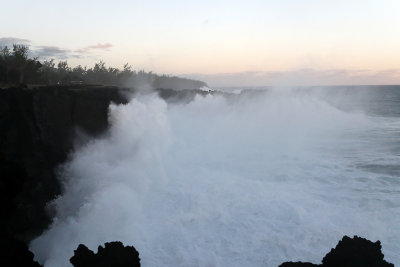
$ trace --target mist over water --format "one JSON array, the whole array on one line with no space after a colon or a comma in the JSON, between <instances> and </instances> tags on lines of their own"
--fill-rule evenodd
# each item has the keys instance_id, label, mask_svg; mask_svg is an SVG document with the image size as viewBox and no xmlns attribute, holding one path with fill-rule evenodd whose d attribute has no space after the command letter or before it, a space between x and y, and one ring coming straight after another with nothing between
<instances>
[{"instance_id":1,"label":"mist over water","mask_svg":"<svg viewBox=\"0 0 400 267\"><path fill-rule=\"evenodd\" d=\"M276 266L285 261L310 261L318 264L343 235L360 235L373 241L381 239L386 260L399 266L400 236L400 192L399 143L400 123L398 118L371 116L358 112L343 111L324 100L318 94L295 92L288 90L271 90L262 94L251 94L228 98L218 95L198 96L188 104L168 104L154 95L133 98L128 105L110 105L110 131L104 136L77 149L63 167L60 175L64 183L64 193L51 204L57 213L54 222L48 230L29 245L38 260L48 266L70 266L69 260L79 243L83 243L93 250L105 242L119 240L126 245L134 245L139 252L143 266Z\"/></svg>"}]
</instances>

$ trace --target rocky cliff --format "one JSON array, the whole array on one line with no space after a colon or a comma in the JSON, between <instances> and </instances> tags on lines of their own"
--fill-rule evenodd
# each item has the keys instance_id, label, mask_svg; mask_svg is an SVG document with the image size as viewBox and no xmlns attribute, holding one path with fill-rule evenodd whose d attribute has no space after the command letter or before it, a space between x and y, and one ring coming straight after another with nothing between
<instances>
[{"instance_id":1,"label":"rocky cliff","mask_svg":"<svg viewBox=\"0 0 400 267\"><path fill-rule=\"evenodd\" d=\"M100 135L108 126L107 118L108 114L108 107L111 102L120 103L127 103L126 99L117 87L89 86L59 86L55 87L41 87L33 89L19 88L0 89L0 198L2 204L0 225L1 230L21 240L28 241L46 228L51 219L49 214L46 210L46 203L60 193L60 185L56 177L56 167L64 161L74 145L74 138L78 132L90 137Z\"/></svg>"},{"instance_id":2,"label":"rocky cliff","mask_svg":"<svg viewBox=\"0 0 400 267\"><path fill-rule=\"evenodd\" d=\"M57 167L67 159L68 154L75 146L78 134L90 138L101 135L108 127L108 107L110 103L127 103L124 90L115 87L75 85L69 86L40 87L35 89L19 88L0 89L0 200L2 204L0 212L0 266L41 266L33 258L33 254L28 251L27 243L42 232L51 221L51 214L46 208L46 204L62 192L57 176ZM394 266L384 261L379 241L374 243L358 237L350 238L344 237L337 247L325 256L321 264L285 262L280 266ZM140 266L139 253L132 247L125 247L119 242L106 243L105 248L100 247L97 255L82 245L76 251L70 262L77 266L99 266L99 262L110 264L116 262L122 266ZM183 92L173 90L157 89L157 93L169 102L182 101L189 101L197 95L211 93L198 90L187 90Z\"/></svg>"}]
</instances>

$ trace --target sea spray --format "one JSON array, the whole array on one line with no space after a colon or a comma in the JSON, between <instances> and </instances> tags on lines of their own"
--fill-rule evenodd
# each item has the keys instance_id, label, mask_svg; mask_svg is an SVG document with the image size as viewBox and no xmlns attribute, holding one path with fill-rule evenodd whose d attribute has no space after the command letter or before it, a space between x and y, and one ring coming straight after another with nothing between
<instances>
[{"instance_id":1,"label":"sea spray","mask_svg":"<svg viewBox=\"0 0 400 267\"><path fill-rule=\"evenodd\" d=\"M368 135L384 125L361 114L346 113L309 94L273 91L253 96L230 99L217 95L199 96L187 104L168 104L154 95L134 98L128 105L110 106L110 132L102 138L95 140L76 150L62 169L61 178L64 182L64 193L51 204L57 212L53 224L46 232L30 244L36 258L47 266L70 266L68 260L79 243L85 243L91 250L107 241L118 240L135 247L139 251L143 266L277 266L285 260L298 260L316 262L344 235L359 235L383 242L383 250L387 260L399 265L400 259L395 253L400 243L400 232L394 228L399 222L393 213L398 211L400 201L395 193L387 193L394 184L380 182L380 175L358 167L360 162L371 160L369 152L382 145Z\"/></svg>"}]
</instances>

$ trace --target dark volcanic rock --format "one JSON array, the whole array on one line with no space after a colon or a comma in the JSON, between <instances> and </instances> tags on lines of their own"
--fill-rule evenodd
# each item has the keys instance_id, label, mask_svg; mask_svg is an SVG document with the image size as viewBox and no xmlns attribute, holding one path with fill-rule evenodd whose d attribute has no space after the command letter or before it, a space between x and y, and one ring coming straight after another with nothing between
<instances>
[{"instance_id":1,"label":"dark volcanic rock","mask_svg":"<svg viewBox=\"0 0 400 267\"><path fill-rule=\"evenodd\" d=\"M166 102L173 103L175 102L188 103L191 101L193 101L196 96L200 95L204 96L213 92L204 91L197 89L186 90L166 89L159 88L155 90L158 93L159 97L163 98Z\"/></svg>"},{"instance_id":2,"label":"dark volcanic rock","mask_svg":"<svg viewBox=\"0 0 400 267\"><path fill-rule=\"evenodd\" d=\"M43 87L34 89L18 88L0 89L0 201L2 205L0 212L0 231L8 233L21 240L28 241L43 231L50 222L50 217L46 212L45 207L47 203L60 193L60 185L56 177L55 168L64 161L74 145L74 138L77 128L91 137L101 134L108 126L108 107L111 102L120 103L127 103L126 99L120 94L120 90L116 87L94 86L63 86Z\"/></svg>"},{"instance_id":3,"label":"dark volcanic rock","mask_svg":"<svg viewBox=\"0 0 400 267\"><path fill-rule=\"evenodd\" d=\"M28 250L27 246L23 241L19 241L7 234L2 234L0 237L0 266L4 266L23 267L38 267L43 266L33 260L34 256L32 252Z\"/></svg>"},{"instance_id":4,"label":"dark volcanic rock","mask_svg":"<svg viewBox=\"0 0 400 267\"><path fill-rule=\"evenodd\" d=\"M383 267L389 267L395 265L389 263L384 260L384 256L381 250L381 244L379 240L374 243L366 239L356 236L352 237L344 236L337 246L333 249L323 258L322 262L322 266L327 266L332 267L336 266L351 267L359 267L363 266L376 267L380 266Z\"/></svg>"},{"instance_id":5,"label":"dark volcanic rock","mask_svg":"<svg viewBox=\"0 0 400 267\"><path fill-rule=\"evenodd\" d=\"M120 242L111 242L109 243L105 243L105 247L99 246L96 254L85 246L81 244L78 247L74 252L74 256L70 260L74 267L140 267L140 261L139 254L136 249L132 246L125 246Z\"/></svg>"},{"instance_id":6,"label":"dark volcanic rock","mask_svg":"<svg viewBox=\"0 0 400 267\"><path fill-rule=\"evenodd\" d=\"M294 262L286 262L280 265L280 267L310 267L314 266L331 267L394 267L394 265L385 261L384 256L381 251L381 245L380 241L372 242L366 239L356 236L352 237L344 236L334 249L333 249L322 259L322 264L318 265L310 263Z\"/></svg>"},{"instance_id":7,"label":"dark volcanic rock","mask_svg":"<svg viewBox=\"0 0 400 267\"><path fill-rule=\"evenodd\" d=\"M282 264L278 267L313 267L320 266L320 265L309 263L305 262L307 263L301 262L286 262Z\"/></svg>"}]
</instances>

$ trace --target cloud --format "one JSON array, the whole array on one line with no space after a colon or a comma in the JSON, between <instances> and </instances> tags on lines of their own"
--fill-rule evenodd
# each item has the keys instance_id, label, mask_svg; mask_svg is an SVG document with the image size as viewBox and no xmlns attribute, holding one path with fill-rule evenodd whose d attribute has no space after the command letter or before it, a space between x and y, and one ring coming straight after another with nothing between
<instances>
[{"instance_id":1,"label":"cloud","mask_svg":"<svg viewBox=\"0 0 400 267\"><path fill-rule=\"evenodd\" d=\"M31 41L27 39L18 38L14 37L0 37L0 47L9 46L7 47L12 47L13 44L20 44L29 45L29 52L31 56L36 57L43 58L41 59L53 58L61 60L65 60L69 58L77 58L92 57L89 55L82 55L90 50L99 50L108 51L113 45L109 43L99 43L95 45L91 45L77 50L72 50L56 46L40 45L33 45Z\"/></svg>"},{"instance_id":2,"label":"cloud","mask_svg":"<svg viewBox=\"0 0 400 267\"><path fill-rule=\"evenodd\" d=\"M113 45L109 43L98 43L97 45L93 45L82 48L83 49L73 50L65 49L60 47L54 46L36 46L33 52L34 55L39 57L64 59L71 58L80 58L84 57L82 54L86 53L91 50L100 50L109 51L109 50Z\"/></svg>"},{"instance_id":3,"label":"cloud","mask_svg":"<svg viewBox=\"0 0 400 267\"><path fill-rule=\"evenodd\" d=\"M21 44L28 45L31 41L27 39L24 39L12 37L0 37L0 47L8 46L12 46L14 44Z\"/></svg>"},{"instance_id":4,"label":"cloud","mask_svg":"<svg viewBox=\"0 0 400 267\"><path fill-rule=\"evenodd\" d=\"M377 84L381 85L388 84L400 84L400 69L393 69L376 71L365 69L348 70L344 69L339 69L317 70L309 68L289 71L250 71L231 73L207 74L184 74L179 76L201 80L214 87L225 86L297 86L339 85L368 85Z\"/></svg>"},{"instance_id":5,"label":"cloud","mask_svg":"<svg viewBox=\"0 0 400 267\"><path fill-rule=\"evenodd\" d=\"M82 53L88 52L90 50L99 50L110 51L110 49L113 45L109 43L103 43L105 44L99 43L97 45L93 45L85 47L81 49L75 50L75 52Z\"/></svg>"},{"instance_id":6,"label":"cloud","mask_svg":"<svg viewBox=\"0 0 400 267\"><path fill-rule=\"evenodd\" d=\"M74 58L78 58L81 56L75 54L71 51L67 49L62 48L55 46L38 46L32 51L32 55L44 58L56 58L61 59Z\"/></svg>"}]
</instances>

